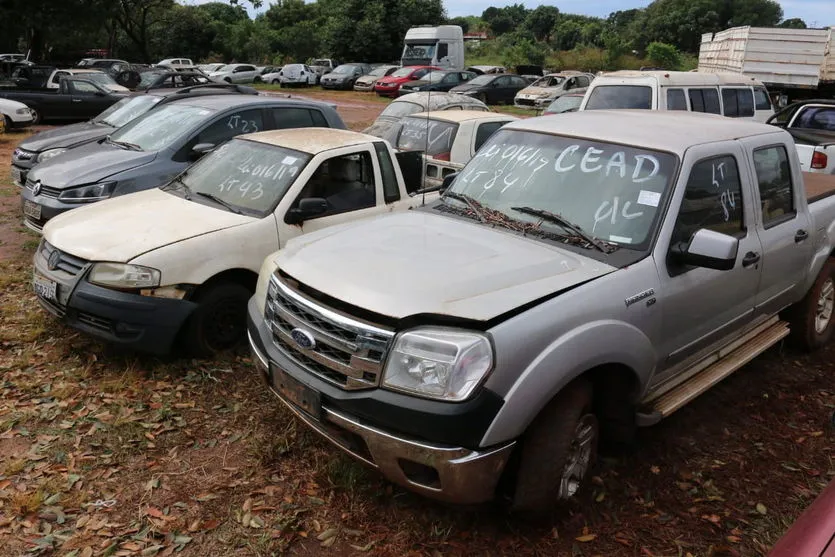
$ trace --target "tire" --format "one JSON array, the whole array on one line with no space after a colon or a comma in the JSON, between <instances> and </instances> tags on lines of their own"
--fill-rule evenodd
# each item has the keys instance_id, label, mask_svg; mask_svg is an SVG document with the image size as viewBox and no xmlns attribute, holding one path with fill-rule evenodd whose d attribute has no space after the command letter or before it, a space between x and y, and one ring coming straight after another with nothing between
<instances>
[{"instance_id":1,"label":"tire","mask_svg":"<svg viewBox=\"0 0 835 557\"><path fill-rule=\"evenodd\" d=\"M223 80L227 83L231 84L232 82L231 78L227 77Z\"/></svg>"},{"instance_id":2,"label":"tire","mask_svg":"<svg viewBox=\"0 0 835 557\"><path fill-rule=\"evenodd\" d=\"M477 99L486 105L488 104L487 102L487 98L486 94L482 93L481 93L476 96Z\"/></svg>"},{"instance_id":3,"label":"tire","mask_svg":"<svg viewBox=\"0 0 835 557\"><path fill-rule=\"evenodd\" d=\"M537 512L546 511L554 507L562 500L571 498L582 488L596 457L599 434L598 418L592 413L592 386L586 379L580 378L570 384L546 405L524 434L512 503L512 511Z\"/></svg>"},{"instance_id":4,"label":"tire","mask_svg":"<svg viewBox=\"0 0 835 557\"><path fill-rule=\"evenodd\" d=\"M829 342L833 335L835 316L835 259L829 258L824 265L811 288L803 299L790 309L788 317L792 339L799 348L809 351L817 350Z\"/></svg>"},{"instance_id":5,"label":"tire","mask_svg":"<svg viewBox=\"0 0 835 557\"><path fill-rule=\"evenodd\" d=\"M7 133L11 131L12 129L12 121L10 117L6 115L3 115L3 127L1 131L0 129L0 133L4 133L3 132Z\"/></svg>"},{"instance_id":6,"label":"tire","mask_svg":"<svg viewBox=\"0 0 835 557\"><path fill-rule=\"evenodd\" d=\"M200 358L211 357L218 353L235 348L244 339L246 331L246 305L253 292L240 284L232 282L220 282L198 291L194 299L198 306L185 324L182 334L183 347L189 355Z\"/></svg>"},{"instance_id":7,"label":"tire","mask_svg":"<svg viewBox=\"0 0 835 557\"><path fill-rule=\"evenodd\" d=\"M37 110L30 108L30 111L33 117L32 124L33 125L37 125L41 123L42 119L41 115L40 114Z\"/></svg>"},{"instance_id":8,"label":"tire","mask_svg":"<svg viewBox=\"0 0 835 557\"><path fill-rule=\"evenodd\" d=\"M253 81L253 83L263 83L263 80L260 76L256 76Z\"/></svg>"},{"instance_id":9,"label":"tire","mask_svg":"<svg viewBox=\"0 0 835 557\"><path fill-rule=\"evenodd\" d=\"M280 80L276 79L273 79L271 82L272 85L280 85Z\"/></svg>"}]
</instances>

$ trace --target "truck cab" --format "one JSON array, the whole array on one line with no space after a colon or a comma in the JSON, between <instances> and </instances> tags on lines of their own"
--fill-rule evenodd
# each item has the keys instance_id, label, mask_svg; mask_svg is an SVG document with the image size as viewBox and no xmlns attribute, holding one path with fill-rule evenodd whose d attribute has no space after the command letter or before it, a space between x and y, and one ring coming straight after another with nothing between
<instances>
[{"instance_id":1,"label":"truck cab","mask_svg":"<svg viewBox=\"0 0 835 557\"><path fill-rule=\"evenodd\" d=\"M417 65L434 66L445 69L458 70L464 70L464 54L463 31L460 26L444 25L435 27L429 26L413 27L407 31L401 62L401 66L413 66Z\"/></svg>"}]
</instances>

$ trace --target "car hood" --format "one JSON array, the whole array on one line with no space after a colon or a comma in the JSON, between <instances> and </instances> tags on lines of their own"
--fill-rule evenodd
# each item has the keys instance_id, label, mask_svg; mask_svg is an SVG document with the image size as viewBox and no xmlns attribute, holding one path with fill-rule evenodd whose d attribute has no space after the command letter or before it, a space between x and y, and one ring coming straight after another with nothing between
<instances>
[{"instance_id":1,"label":"car hood","mask_svg":"<svg viewBox=\"0 0 835 557\"><path fill-rule=\"evenodd\" d=\"M239 215L220 209L187 200L158 189L153 189L111 199L60 214L47 223L43 231L44 238L59 249L88 260L99 261L127 262L147 252L194 237L257 221L254 217Z\"/></svg>"},{"instance_id":2,"label":"car hood","mask_svg":"<svg viewBox=\"0 0 835 557\"><path fill-rule=\"evenodd\" d=\"M379 78L378 83L386 84L390 85L399 84L405 83L411 81L409 77L397 77L387 76L380 79Z\"/></svg>"},{"instance_id":3,"label":"car hood","mask_svg":"<svg viewBox=\"0 0 835 557\"><path fill-rule=\"evenodd\" d=\"M294 239L275 257L279 268L306 286L366 310L398 319L420 314L444 315L483 321L499 316L533 301L616 270L610 266L550 244L520 237L510 232L422 211L390 215L326 229Z\"/></svg>"},{"instance_id":4,"label":"car hood","mask_svg":"<svg viewBox=\"0 0 835 557\"><path fill-rule=\"evenodd\" d=\"M57 156L43 163L39 164L29 173L28 178L34 181L40 180L43 184L53 188L61 189L86 184L96 183L118 173L152 162L156 156L156 152L133 151L107 144L97 142L82 146L69 152Z\"/></svg>"},{"instance_id":5,"label":"car hood","mask_svg":"<svg viewBox=\"0 0 835 557\"><path fill-rule=\"evenodd\" d=\"M96 124L89 121L60 127L41 132L25 140L19 145L21 149L39 153L49 149L72 147L79 144L102 138L115 129L104 124Z\"/></svg>"},{"instance_id":6,"label":"car hood","mask_svg":"<svg viewBox=\"0 0 835 557\"><path fill-rule=\"evenodd\" d=\"M459 93L467 91L471 91L480 89L484 86L477 85L467 84L464 84L453 87L450 91L452 93Z\"/></svg>"},{"instance_id":7,"label":"car hood","mask_svg":"<svg viewBox=\"0 0 835 557\"><path fill-rule=\"evenodd\" d=\"M558 92L558 87L547 87L531 86L523 89L518 92L517 95L533 95L538 96L542 94L554 95Z\"/></svg>"}]
</instances>

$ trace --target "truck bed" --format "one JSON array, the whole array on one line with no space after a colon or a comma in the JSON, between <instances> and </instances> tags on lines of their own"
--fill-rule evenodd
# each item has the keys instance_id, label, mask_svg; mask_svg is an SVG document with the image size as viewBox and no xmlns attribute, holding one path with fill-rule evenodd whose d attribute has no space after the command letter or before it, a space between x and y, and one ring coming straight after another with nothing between
<instances>
[{"instance_id":1,"label":"truck bed","mask_svg":"<svg viewBox=\"0 0 835 557\"><path fill-rule=\"evenodd\" d=\"M835 194L835 175L824 174L808 172L803 172L803 177L807 200L810 203L817 201Z\"/></svg>"}]
</instances>

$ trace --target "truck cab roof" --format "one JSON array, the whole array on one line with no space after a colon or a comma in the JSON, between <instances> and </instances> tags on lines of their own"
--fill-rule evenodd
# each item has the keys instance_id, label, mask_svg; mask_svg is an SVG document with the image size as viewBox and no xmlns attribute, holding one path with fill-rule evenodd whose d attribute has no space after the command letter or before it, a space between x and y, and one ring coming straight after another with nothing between
<instances>
[{"instance_id":1,"label":"truck cab roof","mask_svg":"<svg viewBox=\"0 0 835 557\"><path fill-rule=\"evenodd\" d=\"M692 145L731 140L758 135L782 133L779 129L773 126L752 121L747 121L710 114L678 111L622 110L597 110L563 114L557 121L549 116L519 120L506 125L505 129L581 137L669 152L681 155Z\"/></svg>"},{"instance_id":2,"label":"truck cab roof","mask_svg":"<svg viewBox=\"0 0 835 557\"><path fill-rule=\"evenodd\" d=\"M283 147L311 154L315 154L329 150L380 141L380 138L355 131L328 128L299 128L295 129L287 129L266 131L240 136L241 138L259 142Z\"/></svg>"}]
</instances>

